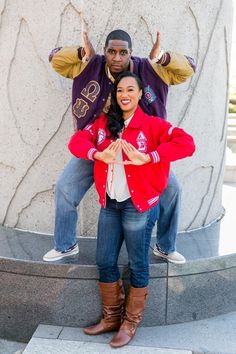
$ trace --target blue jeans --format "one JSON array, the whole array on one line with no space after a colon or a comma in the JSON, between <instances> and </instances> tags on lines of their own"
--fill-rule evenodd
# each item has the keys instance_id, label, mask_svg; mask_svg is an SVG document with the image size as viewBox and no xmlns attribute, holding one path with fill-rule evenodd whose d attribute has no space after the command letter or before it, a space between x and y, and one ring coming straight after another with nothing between
<instances>
[{"instance_id":1,"label":"blue jeans","mask_svg":"<svg viewBox=\"0 0 236 354\"><path fill-rule=\"evenodd\" d=\"M160 250L165 253L168 254L176 250L176 241L178 229L178 224L180 208L181 198L181 189L179 184L173 172L170 171L167 187L161 195L159 203L159 207L157 213L157 215L153 209L151 212L149 220L147 227L149 232L151 232L157 220L158 220L156 242Z\"/></svg>"},{"instance_id":2,"label":"blue jeans","mask_svg":"<svg viewBox=\"0 0 236 354\"><path fill-rule=\"evenodd\" d=\"M77 211L77 207L85 194L92 185L94 181L93 178L93 163L94 162L73 157L66 166L62 174L57 181L55 193L55 228L54 232L55 242L55 249L59 251L63 251L76 243L76 228L78 216ZM157 237L157 244L164 252L169 253L175 250L177 233L180 204L180 189L176 179L172 171L170 174L168 185L161 197L159 202L160 208ZM152 209L152 217L148 225L150 233L158 217Z\"/></svg>"},{"instance_id":3,"label":"blue jeans","mask_svg":"<svg viewBox=\"0 0 236 354\"><path fill-rule=\"evenodd\" d=\"M118 202L114 199L107 198L106 208L101 208L99 217L98 228L97 245L96 260L99 272L100 281L108 283L117 281L120 277L120 274L117 263L118 258L123 241L125 242L128 254L128 264L130 272L130 282L133 287L140 288L148 286L149 274L149 259L148 255L151 237L151 233L147 231L147 225L150 213L150 209L143 213L139 213L135 208L130 198L122 202Z\"/></svg>"}]
</instances>

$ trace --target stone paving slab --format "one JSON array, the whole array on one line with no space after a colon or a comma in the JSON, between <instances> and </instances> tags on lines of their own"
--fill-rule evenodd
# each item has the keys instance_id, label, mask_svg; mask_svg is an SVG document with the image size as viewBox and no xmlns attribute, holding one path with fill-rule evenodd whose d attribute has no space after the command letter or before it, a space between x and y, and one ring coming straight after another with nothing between
<instances>
[{"instance_id":1,"label":"stone paving slab","mask_svg":"<svg viewBox=\"0 0 236 354\"><path fill-rule=\"evenodd\" d=\"M163 348L148 347L136 346L129 345L122 348L117 349L113 349L107 344L99 343L95 343L80 341L72 341L56 339L51 339L39 338L33 337L24 351L23 354L79 354L114 354L118 353L127 354L192 354L192 351Z\"/></svg>"},{"instance_id":2,"label":"stone paving slab","mask_svg":"<svg viewBox=\"0 0 236 354\"><path fill-rule=\"evenodd\" d=\"M196 354L200 353L215 354L236 354L236 312L231 313L204 320L165 326L145 327L139 327L135 336L128 347L154 349L164 350L168 348L172 349L171 354L179 354L178 350L182 349L184 354L190 353ZM108 333L97 336L88 336L84 334L82 328L53 326L47 325L39 325L32 339L41 339L56 340L53 344L60 342L79 342L83 343L88 342L95 345L102 344L106 346L104 348L109 349L108 344L114 333ZM46 354L46 352L26 352L23 354ZM160 352L160 354L170 354L167 352ZM49 354L57 354L57 352L49 352ZM113 350L112 353L115 354L118 352ZM62 354L68 354L66 352Z\"/></svg>"},{"instance_id":3,"label":"stone paving slab","mask_svg":"<svg viewBox=\"0 0 236 354\"><path fill-rule=\"evenodd\" d=\"M22 343L18 342L5 340L0 338L0 354L20 354L24 352L22 351L26 348L27 344L26 343Z\"/></svg>"}]
</instances>

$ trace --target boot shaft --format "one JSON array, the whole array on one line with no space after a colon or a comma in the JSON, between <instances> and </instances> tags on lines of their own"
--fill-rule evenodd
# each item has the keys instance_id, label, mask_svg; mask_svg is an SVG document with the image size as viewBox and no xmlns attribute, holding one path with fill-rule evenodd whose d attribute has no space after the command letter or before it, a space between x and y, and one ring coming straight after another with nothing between
<instances>
[{"instance_id":1,"label":"boot shaft","mask_svg":"<svg viewBox=\"0 0 236 354\"><path fill-rule=\"evenodd\" d=\"M126 304L125 311L125 319L131 322L137 323L137 325L140 323L144 309L146 300L148 293L148 289L147 287L143 288L135 288L131 286L130 287Z\"/></svg>"},{"instance_id":2,"label":"boot shaft","mask_svg":"<svg viewBox=\"0 0 236 354\"><path fill-rule=\"evenodd\" d=\"M92 335L96 335L102 333L104 333L115 330L118 330L122 322L123 307L125 296L122 281L118 280L117 282L111 283L99 283L100 291L102 299L102 318L98 324L85 328L84 331L87 334Z\"/></svg>"},{"instance_id":3,"label":"boot shaft","mask_svg":"<svg viewBox=\"0 0 236 354\"><path fill-rule=\"evenodd\" d=\"M115 348L121 347L128 344L134 336L136 332L137 328L141 321L143 313L148 292L147 288L134 288L131 286L129 290L128 296L125 309L125 318L120 328L118 333L114 336L110 343L111 346Z\"/></svg>"},{"instance_id":4,"label":"boot shaft","mask_svg":"<svg viewBox=\"0 0 236 354\"><path fill-rule=\"evenodd\" d=\"M120 278L117 282L109 283L99 282L100 293L101 295L103 308L105 306L120 306L124 304L125 298L125 294L122 280Z\"/></svg>"}]
</instances>

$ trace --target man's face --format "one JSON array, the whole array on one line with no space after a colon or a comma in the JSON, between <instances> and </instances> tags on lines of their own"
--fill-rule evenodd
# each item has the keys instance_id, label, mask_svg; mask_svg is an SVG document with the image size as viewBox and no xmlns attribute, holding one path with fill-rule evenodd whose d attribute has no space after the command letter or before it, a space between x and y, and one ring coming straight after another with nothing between
<instances>
[{"instance_id":1,"label":"man's face","mask_svg":"<svg viewBox=\"0 0 236 354\"><path fill-rule=\"evenodd\" d=\"M111 73L115 76L120 73L128 69L130 59L131 55L131 50L128 46L128 42L120 40L110 40L108 43L107 47L104 48L104 53L106 60L106 62L109 68Z\"/></svg>"}]
</instances>

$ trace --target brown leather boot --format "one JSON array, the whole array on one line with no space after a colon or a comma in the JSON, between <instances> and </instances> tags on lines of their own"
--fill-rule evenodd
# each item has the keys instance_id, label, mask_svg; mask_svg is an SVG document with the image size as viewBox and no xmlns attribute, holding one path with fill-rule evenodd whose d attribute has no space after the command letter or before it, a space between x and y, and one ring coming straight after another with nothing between
<instances>
[{"instance_id":1,"label":"brown leather boot","mask_svg":"<svg viewBox=\"0 0 236 354\"><path fill-rule=\"evenodd\" d=\"M103 315L101 321L97 324L83 329L85 334L91 335L95 335L119 329L122 322L122 318L123 306L125 298L124 288L121 280L116 281L118 282L108 283L99 282L100 291L102 299Z\"/></svg>"},{"instance_id":2,"label":"brown leather boot","mask_svg":"<svg viewBox=\"0 0 236 354\"><path fill-rule=\"evenodd\" d=\"M130 287L130 288L126 305L125 315L125 319L120 328L118 333L111 339L110 345L115 348L121 347L129 343L134 336L136 332L138 326L141 321L143 312L144 311L145 301L148 293L147 288L138 288Z\"/></svg>"}]
</instances>

